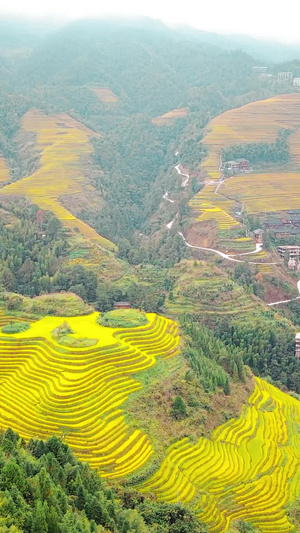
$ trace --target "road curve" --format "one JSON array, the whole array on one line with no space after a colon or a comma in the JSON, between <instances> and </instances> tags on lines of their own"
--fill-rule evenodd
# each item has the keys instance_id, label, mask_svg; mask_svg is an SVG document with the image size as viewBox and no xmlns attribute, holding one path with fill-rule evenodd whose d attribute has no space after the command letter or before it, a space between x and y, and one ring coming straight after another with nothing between
<instances>
[{"instance_id":1,"label":"road curve","mask_svg":"<svg viewBox=\"0 0 300 533\"><path fill-rule=\"evenodd\" d=\"M258 265L275 265L278 263L274 262L266 263L250 262L240 259L236 259L236 256L226 254L220 251L215 249L197 246L196 246L189 244L184 236L181 232L177 232L182 238L187 246L190 248L202 250L207 251L218 254L218 255L227 260L236 262L240 263L244 263ZM255 253L257 250L254 251L249 253ZM247 255L245 254L237 254L240 255Z\"/></svg>"},{"instance_id":2,"label":"road curve","mask_svg":"<svg viewBox=\"0 0 300 533\"><path fill-rule=\"evenodd\" d=\"M190 178L189 174L183 173L181 171L179 167L180 167L180 162L179 164L175 166L175 170L176 169L178 174L186 178L182 183L182 187L186 187L188 185L189 179Z\"/></svg>"},{"instance_id":3,"label":"road curve","mask_svg":"<svg viewBox=\"0 0 300 533\"><path fill-rule=\"evenodd\" d=\"M297 283L297 287L299 294L299 296L292 299L291 299L269 303L268 306L272 306L281 304L285 303L289 303L297 300L300 299L300 279Z\"/></svg>"}]
</instances>

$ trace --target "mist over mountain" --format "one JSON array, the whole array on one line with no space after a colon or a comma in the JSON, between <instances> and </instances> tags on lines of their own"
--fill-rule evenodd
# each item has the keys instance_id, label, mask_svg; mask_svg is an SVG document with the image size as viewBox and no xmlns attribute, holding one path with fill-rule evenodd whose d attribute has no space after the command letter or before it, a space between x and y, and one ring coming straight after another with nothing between
<instances>
[{"instance_id":1,"label":"mist over mountain","mask_svg":"<svg viewBox=\"0 0 300 533\"><path fill-rule=\"evenodd\" d=\"M115 18L66 21L58 20L0 19L0 529L1 533L284 533L299 530L300 502L299 436L300 432L300 154L300 89L300 48L240 35L222 35L182 26L174 27L149 18Z\"/></svg>"}]
</instances>

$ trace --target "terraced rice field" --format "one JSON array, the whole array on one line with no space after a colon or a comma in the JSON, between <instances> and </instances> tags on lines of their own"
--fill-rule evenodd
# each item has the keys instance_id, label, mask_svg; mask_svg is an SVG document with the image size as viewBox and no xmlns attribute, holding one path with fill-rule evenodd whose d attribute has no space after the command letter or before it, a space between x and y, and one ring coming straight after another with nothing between
<instances>
[{"instance_id":1,"label":"terraced rice field","mask_svg":"<svg viewBox=\"0 0 300 533\"><path fill-rule=\"evenodd\" d=\"M227 111L213 119L208 125L206 129L207 133L203 141L209 152L209 156L202 166L207 172L210 179L216 179L220 178L220 156L222 148L228 146L238 144L256 142L274 142L276 139L281 128L298 128L300 124L300 93L286 94L248 104L242 107ZM291 152L294 157L294 162L299 164L299 129L295 133L290 139Z\"/></svg>"},{"instance_id":2,"label":"terraced rice field","mask_svg":"<svg viewBox=\"0 0 300 533\"><path fill-rule=\"evenodd\" d=\"M173 125L177 118L183 118L187 115L189 110L188 107L184 107L186 108L178 108L168 112L158 117L152 119L151 122L156 125L160 126L165 125Z\"/></svg>"},{"instance_id":3,"label":"terraced rice field","mask_svg":"<svg viewBox=\"0 0 300 533\"><path fill-rule=\"evenodd\" d=\"M230 420L215 430L210 439L200 438L196 444L192 444L186 438L171 446L166 457L158 471L139 488L143 491L153 493L158 500L173 503L181 502L192 506L201 521L208 525L210 533L225 533L235 520L245 520L250 522L263 533L288 533L294 529L286 514L286 506L300 496L300 402L265 382L256 378L256 387L248 402L243 408L239 420Z\"/></svg>"},{"instance_id":4,"label":"terraced rice field","mask_svg":"<svg viewBox=\"0 0 300 533\"><path fill-rule=\"evenodd\" d=\"M248 213L253 213L268 212L292 209L300 209L300 173L285 173L273 172L262 174L249 174L237 177L226 181L219 191L229 197L238 199L243 202Z\"/></svg>"},{"instance_id":5,"label":"terraced rice field","mask_svg":"<svg viewBox=\"0 0 300 533\"><path fill-rule=\"evenodd\" d=\"M170 274L174 280L173 292L174 300L165 302L169 313L196 312L205 316L211 315L226 316L235 316L260 314L265 308L263 304L259 305L256 299L247 293L241 286L234 282L228 277L217 267L208 262L201 261L195 265L193 260L183 260L170 271Z\"/></svg>"},{"instance_id":6,"label":"terraced rice field","mask_svg":"<svg viewBox=\"0 0 300 533\"><path fill-rule=\"evenodd\" d=\"M116 103L118 102L118 98L109 88L97 87L91 87L90 89L97 95L102 102L107 103Z\"/></svg>"},{"instance_id":7,"label":"terraced rice field","mask_svg":"<svg viewBox=\"0 0 300 533\"><path fill-rule=\"evenodd\" d=\"M253 239L249 237L232 238L230 239L227 235L224 239L221 235L218 239L217 249L221 249L226 251L225 252L230 250L236 254L239 253L247 253L255 249L255 245ZM219 242L220 244L222 246L219 246Z\"/></svg>"},{"instance_id":8,"label":"terraced rice field","mask_svg":"<svg viewBox=\"0 0 300 533\"><path fill-rule=\"evenodd\" d=\"M77 457L84 461L88 461L93 468L97 468L102 476L110 478L121 477L131 473L144 465L152 454L150 438L137 429L132 430L126 425L122 406L131 393L141 388L141 384L131 376L138 372L145 371L155 364L157 357L169 358L177 354L179 339L175 322L153 314L147 314L149 322L146 326L128 329L105 328L97 324L98 312L87 316L70 318L46 317L32 324L28 331L11 336L0 333L0 428L11 427L25 438L46 438L53 434L62 435ZM89 337L97 340L97 344L88 348L64 348L52 339L51 331L66 320L74 333L75 338Z\"/></svg>"},{"instance_id":9,"label":"terraced rice field","mask_svg":"<svg viewBox=\"0 0 300 533\"><path fill-rule=\"evenodd\" d=\"M272 271L272 267L269 265L264 265L263 263L257 266L258 270L258 271L262 273L263 274L267 274L271 272Z\"/></svg>"},{"instance_id":10,"label":"terraced rice field","mask_svg":"<svg viewBox=\"0 0 300 533\"><path fill-rule=\"evenodd\" d=\"M197 218L195 219L198 221L215 220L220 230L229 229L239 224L230 213L234 207L234 202L214 192L216 187L213 185L206 185L200 192L193 197L189 203Z\"/></svg>"},{"instance_id":11,"label":"terraced rice field","mask_svg":"<svg viewBox=\"0 0 300 533\"><path fill-rule=\"evenodd\" d=\"M292 162L296 166L300 167L300 93L280 95L266 100L254 102L240 108L230 110L213 119L206 128L206 135L202 142L207 147L209 155L202 165L209 179L215 181L221 179L221 149L229 146L239 144L255 142L275 142L281 128L291 128L295 132L288 138ZM227 197L245 202L246 210L251 213L266 212L300 208L300 173L294 172L283 172L279 173L245 174L239 177L228 180L218 190L213 196L214 185L207 185L191 200L190 205L198 215L198 220L214 219L220 229L226 229L234 226L234 219L231 214L233 205Z\"/></svg>"},{"instance_id":12,"label":"terraced rice field","mask_svg":"<svg viewBox=\"0 0 300 533\"><path fill-rule=\"evenodd\" d=\"M192 280L185 286L178 284L174 290L175 301L167 302L167 308L171 313L180 312L200 312L204 315L226 315L231 316L250 313L259 310L256 302L249 297L242 288L235 284L229 282L221 276L213 276L215 277L203 278L196 280Z\"/></svg>"},{"instance_id":13,"label":"terraced rice field","mask_svg":"<svg viewBox=\"0 0 300 533\"><path fill-rule=\"evenodd\" d=\"M32 110L24 115L22 125L23 131L36 133L36 147L40 154L40 168L31 175L8 185L1 189L0 195L20 195L28 197L31 201L43 209L52 211L61 221L64 226L74 232L80 232L84 237L93 241L108 249L114 249L114 244L102 237L93 229L75 216L62 205L60 198L69 194L81 193L92 188L86 182L80 166L81 158L92 153L92 147L89 141L89 135L95 135L92 131L66 115L48 116L37 110Z\"/></svg>"},{"instance_id":14,"label":"terraced rice field","mask_svg":"<svg viewBox=\"0 0 300 533\"><path fill-rule=\"evenodd\" d=\"M10 181L10 174L4 158L1 158L0 156L0 184Z\"/></svg>"}]
</instances>

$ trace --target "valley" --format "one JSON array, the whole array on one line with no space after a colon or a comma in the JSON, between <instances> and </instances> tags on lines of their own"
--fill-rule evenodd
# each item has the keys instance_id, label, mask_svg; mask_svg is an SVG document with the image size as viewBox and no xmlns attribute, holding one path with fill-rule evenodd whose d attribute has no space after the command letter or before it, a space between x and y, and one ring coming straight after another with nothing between
<instances>
[{"instance_id":1,"label":"valley","mask_svg":"<svg viewBox=\"0 0 300 533\"><path fill-rule=\"evenodd\" d=\"M0 532L15 533L296 533L300 526L300 364L297 332L300 328L300 143L300 95L289 76L280 83L275 75L261 76L255 58L238 49L224 49L156 21L127 21L123 20L75 21L19 49L7 48L0 74ZM272 59L269 70L300 76L297 60L282 66Z\"/></svg>"}]
</instances>

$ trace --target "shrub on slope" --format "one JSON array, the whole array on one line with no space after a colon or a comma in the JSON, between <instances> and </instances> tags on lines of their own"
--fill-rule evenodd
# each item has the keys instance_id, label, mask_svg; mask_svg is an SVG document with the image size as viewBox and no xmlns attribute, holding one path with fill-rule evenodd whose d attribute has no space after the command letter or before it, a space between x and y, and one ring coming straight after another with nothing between
<instances>
[{"instance_id":1,"label":"shrub on slope","mask_svg":"<svg viewBox=\"0 0 300 533\"><path fill-rule=\"evenodd\" d=\"M12 322L6 325L1 328L2 333L9 334L13 334L22 332L27 330L30 328L30 324L26 322Z\"/></svg>"},{"instance_id":2,"label":"shrub on slope","mask_svg":"<svg viewBox=\"0 0 300 533\"><path fill-rule=\"evenodd\" d=\"M147 324L148 320L146 316L143 312L133 309L119 309L117 310L111 311L99 316L98 323L103 326L117 328L132 328L142 326Z\"/></svg>"}]
</instances>

